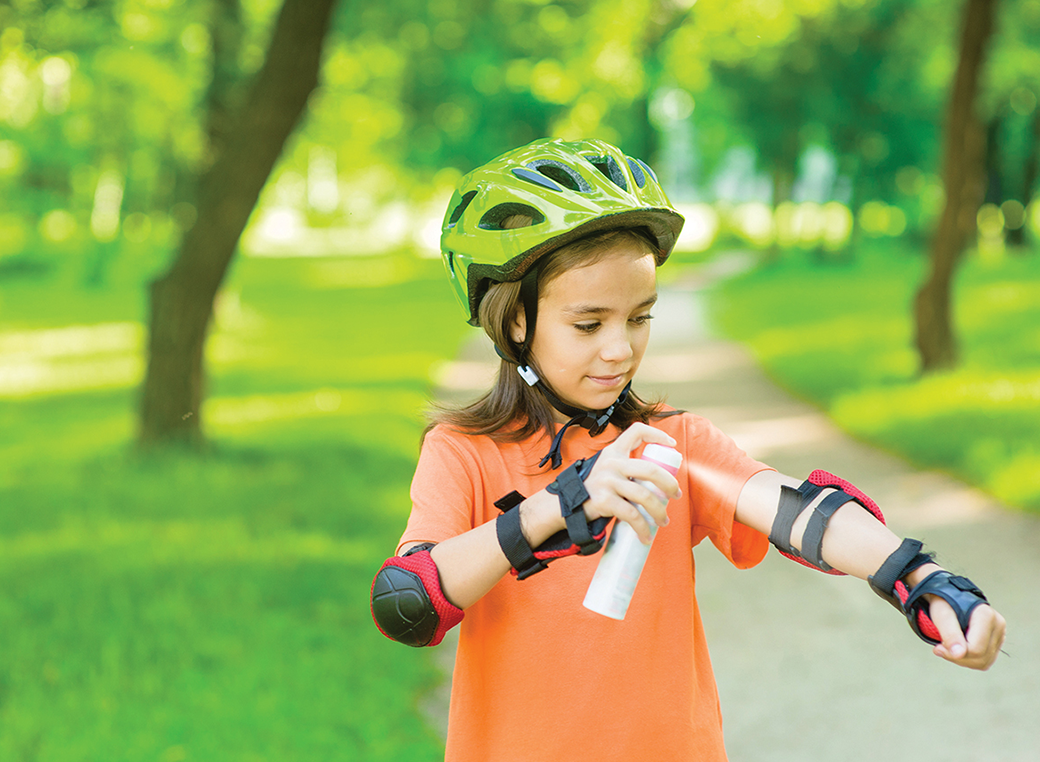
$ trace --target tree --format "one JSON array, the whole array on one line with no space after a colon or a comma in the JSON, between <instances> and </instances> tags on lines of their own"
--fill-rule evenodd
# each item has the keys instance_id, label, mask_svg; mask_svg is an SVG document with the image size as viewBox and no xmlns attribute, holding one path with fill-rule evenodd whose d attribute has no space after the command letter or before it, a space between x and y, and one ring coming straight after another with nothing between
<instances>
[{"instance_id":1,"label":"tree","mask_svg":"<svg viewBox=\"0 0 1040 762\"><path fill-rule=\"evenodd\" d=\"M916 332L915 338L923 373L954 367L959 359L951 316L951 285L968 235L974 228L976 214L984 193L983 170L983 131L974 108L987 45L992 34L997 0L968 0L964 11L958 61L947 112L943 160L943 180L945 191L945 204L931 245L929 273L916 295L914 310Z\"/></svg>"},{"instance_id":2,"label":"tree","mask_svg":"<svg viewBox=\"0 0 1040 762\"><path fill-rule=\"evenodd\" d=\"M214 299L234 254L242 232L271 171L317 83L323 47L335 0L285 0L275 24L263 66L256 74L241 106L230 114L223 147L200 178L197 189L197 221L185 235L178 252L166 273L151 283L147 370L141 398L139 440L143 446L175 441L199 447L203 441L200 409L204 394L203 348L212 315Z\"/></svg>"}]
</instances>

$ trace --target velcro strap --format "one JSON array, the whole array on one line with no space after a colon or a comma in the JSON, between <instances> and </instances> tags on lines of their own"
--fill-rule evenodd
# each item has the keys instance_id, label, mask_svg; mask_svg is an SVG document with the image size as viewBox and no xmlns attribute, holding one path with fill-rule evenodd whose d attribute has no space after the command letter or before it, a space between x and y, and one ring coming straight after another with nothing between
<instances>
[{"instance_id":1,"label":"velcro strap","mask_svg":"<svg viewBox=\"0 0 1040 762\"><path fill-rule=\"evenodd\" d=\"M769 536L770 542L779 549L788 553L797 553L796 549L791 545L790 539L796 519L800 515L806 504L803 500L803 495L801 489L796 489L786 485L781 485L781 492L778 505L778 509Z\"/></svg>"},{"instance_id":2,"label":"velcro strap","mask_svg":"<svg viewBox=\"0 0 1040 762\"><path fill-rule=\"evenodd\" d=\"M857 502L881 522L885 523L883 514L874 501L849 482L823 470L814 470L810 475L797 489L782 484L777 513L770 531L769 540L783 555L808 567L834 575L845 574L829 566L822 559L822 539L832 516L839 508L851 501ZM792 545L791 536L794 525L801 514L825 488L834 488L836 492L826 497L815 509L803 533L801 553Z\"/></svg>"},{"instance_id":3,"label":"velcro strap","mask_svg":"<svg viewBox=\"0 0 1040 762\"><path fill-rule=\"evenodd\" d=\"M514 490L494 502L495 507L504 512L514 508L526 499L524 495L515 490Z\"/></svg>"},{"instance_id":4,"label":"velcro strap","mask_svg":"<svg viewBox=\"0 0 1040 762\"><path fill-rule=\"evenodd\" d=\"M803 534L802 545L802 556L809 564L829 573L833 569L822 560L822 547L823 537L830 519L839 508L855 499L842 490L838 490L825 497L815 509Z\"/></svg>"},{"instance_id":5,"label":"velcro strap","mask_svg":"<svg viewBox=\"0 0 1040 762\"><path fill-rule=\"evenodd\" d=\"M902 606L896 594L895 587L896 582L919 567L933 560L934 554L922 552L923 542L906 537L898 548L890 555L874 575L868 577L868 581L872 589L881 597L902 611Z\"/></svg>"},{"instance_id":6,"label":"velcro strap","mask_svg":"<svg viewBox=\"0 0 1040 762\"><path fill-rule=\"evenodd\" d=\"M521 531L519 507L512 507L496 519L496 532L500 546L520 580L547 568L546 563L536 558L528 542Z\"/></svg>"},{"instance_id":7,"label":"velcro strap","mask_svg":"<svg viewBox=\"0 0 1040 762\"><path fill-rule=\"evenodd\" d=\"M558 496L566 529L555 533L535 549L531 548L521 531L518 505L526 498L517 491L512 491L493 503L504 513L497 519L496 530L500 546L510 563L518 579L524 579L547 568L549 562L561 557L578 554L587 555L597 552L605 543L610 517L600 517L591 522L587 521L582 505L590 497L583 484L600 454L596 454L589 458L577 461L562 472L545 490Z\"/></svg>"},{"instance_id":8,"label":"velcro strap","mask_svg":"<svg viewBox=\"0 0 1040 762\"><path fill-rule=\"evenodd\" d=\"M578 472L580 464L576 463L565 469L549 487L548 491L558 494L562 515L565 521L568 535L572 543L578 547L581 554L586 555L598 549L589 547L595 543L589 531L586 517L582 505L590 497Z\"/></svg>"},{"instance_id":9,"label":"velcro strap","mask_svg":"<svg viewBox=\"0 0 1040 762\"><path fill-rule=\"evenodd\" d=\"M600 453L598 453L591 458L574 462L558 476L556 480L546 488L549 493L558 495L561 508L561 513L565 521L568 536L572 544L577 547L577 552L582 555L589 555L598 551L602 546L602 540L597 538L590 528L582 506L589 498L589 494L585 488L584 483Z\"/></svg>"},{"instance_id":10,"label":"velcro strap","mask_svg":"<svg viewBox=\"0 0 1040 762\"><path fill-rule=\"evenodd\" d=\"M934 645L942 641L927 615L928 603L924 596L929 594L941 597L953 608L963 633L967 634L971 614L979 605L988 604L988 600L979 588L968 578L956 575L944 570L938 570L929 575L912 589L903 602L903 609L914 632L924 641ZM932 632L928 632L922 626L925 620L932 625Z\"/></svg>"}]
</instances>

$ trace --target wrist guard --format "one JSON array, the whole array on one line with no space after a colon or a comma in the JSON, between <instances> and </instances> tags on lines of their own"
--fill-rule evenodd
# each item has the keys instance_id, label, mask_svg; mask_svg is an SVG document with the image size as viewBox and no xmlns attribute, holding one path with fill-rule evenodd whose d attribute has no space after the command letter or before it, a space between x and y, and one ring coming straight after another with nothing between
<instances>
[{"instance_id":1,"label":"wrist guard","mask_svg":"<svg viewBox=\"0 0 1040 762\"><path fill-rule=\"evenodd\" d=\"M921 553L922 542L906 538L898 549L882 564L877 573L869 578L870 585L878 595L891 603L905 615L913 631L924 641L933 645L940 643L942 639L937 627L929 616L927 594L936 595L947 601L955 612L962 632L967 633L971 614L978 605L988 604L987 598L977 586L967 578L942 570L935 571L910 590L901 578L923 565L933 561L934 553Z\"/></svg>"},{"instance_id":2,"label":"wrist guard","mask_svg":"<svg viewBox=\"0 0 1040 762\"><path fill-rule=\"evenodd\" d=\"M546 488L549 493L558 495L566 528L554 534L537 548L532 549L521 531L519 504L526 498L515 490L494 503L504 513L495 521L499 543L512 567L512 573L520 579L524 579L547 568L548 563L558 558L571 555L589 555L602 549L610 517L601 517L591 522L587 522L582 506L589 496L584 487L584 482L598 457L598 453L589 459L579 460L560 473L556 480Z\"/></svg>"},{"instance_id":3,"label":"wrist guard","mask_svg":"<svg viewBox=\"0 0 1040 762\"><path fill-rule=\"evenodd\" d=\"M877 504L852 484L825 471L816 470L796 489L783 485L776 515L769 537L770 542L785 556L806 566L835 575L845 575L826 564L822 558L822 542L829 520L838 509L849 502L856 502L868 511L884 525L885 519ZM826 487L838 490L826 496L815 508L803 535L800 553L791 543L792 528L798 517Z\"/></svg>"},{"instance_id":4,"label":"wrist guard","mask_svg":"<svg viewBox=\"0 0 1040 762\"><path fill-rule=\"evenodd\" d=\"M449 630L464 618L464 612L449 601L443 594L436 565L428 551L434 544L426 543L411 549L403 556L395 556L386 560L374 579L371 591L371 612L378 629L388 638L414 647L437 646Z\"/></svg>"}]
</instances>

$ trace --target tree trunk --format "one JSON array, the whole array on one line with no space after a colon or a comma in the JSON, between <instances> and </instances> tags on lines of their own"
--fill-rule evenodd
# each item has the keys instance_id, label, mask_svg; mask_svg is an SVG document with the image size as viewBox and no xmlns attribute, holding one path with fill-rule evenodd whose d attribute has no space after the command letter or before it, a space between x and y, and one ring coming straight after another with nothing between
<instances>
[{"instance_id":1,"label":"tree trunk","mask_svg":"<svg viewBox=\"0 0 1040 762\"><path fill-rule=\"evenodd\" d=\"M958 62L946 122L943 175L946 196L943 210L930 252L930 272L915 298L916 342L923 373L955 367L957 360L957 346L951 319L951 290L953 277L967 237L974 229L976 216L984 190L982 161L983 133L974 109L986 44L991 36L997 0L968 0L965 9Z\"/></svg>"},{"instance_id":2,"label":"tree trunk","mask_svg":"<svg viewBox=\"0 0 1040 762\"><path fill-rule=\"evenodd\" d=\"M317 83L322 48L335 0L285 0L276 22L264 64L253 81L242 107L235 114L226 144L199 182L197 196L198 220L186 234L169 271L151 283L148 363L140 407L139 443L146 446L172 441L199 447L204 442L200 409L204 394L203 350L215 297L235 251L242 232L271 171Z\"/></svg>"},{"instance_id":3,"label":"tree trunk","mask_svg":"<svg viewBox=\"0 0 1040 762\"><path fill-rule=\"evenodd\" d=\"M1035 107L1032 114L1031 127L1031 139L1024 167L1021 197L1021 202L1027 210L1032 201L1034 189L1040 174L1040 107ZM1019 227L1011 229L1008 233L1007 241L1008 245L1020 249L1025 246L1025 231L1028 223L1024 222Z\"/></svg>"}]
</instances>

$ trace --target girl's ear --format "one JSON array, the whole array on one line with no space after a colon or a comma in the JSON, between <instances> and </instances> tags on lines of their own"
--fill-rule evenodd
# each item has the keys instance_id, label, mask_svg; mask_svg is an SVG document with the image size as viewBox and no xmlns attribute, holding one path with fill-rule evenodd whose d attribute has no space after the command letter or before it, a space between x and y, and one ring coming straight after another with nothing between
<instances>
[{"instance_id":1,"label":"girl's ear","mask_svg":"<svg viewBox=\"0 0 1040 762\"><path fill-rule=\"evenodd\" d=\"M517 346L522 346L526 335L526 316L522 305L517 305L514 311L513 317L509 324L509 330L510 338Z\"/></svg>"}]
</instances>

